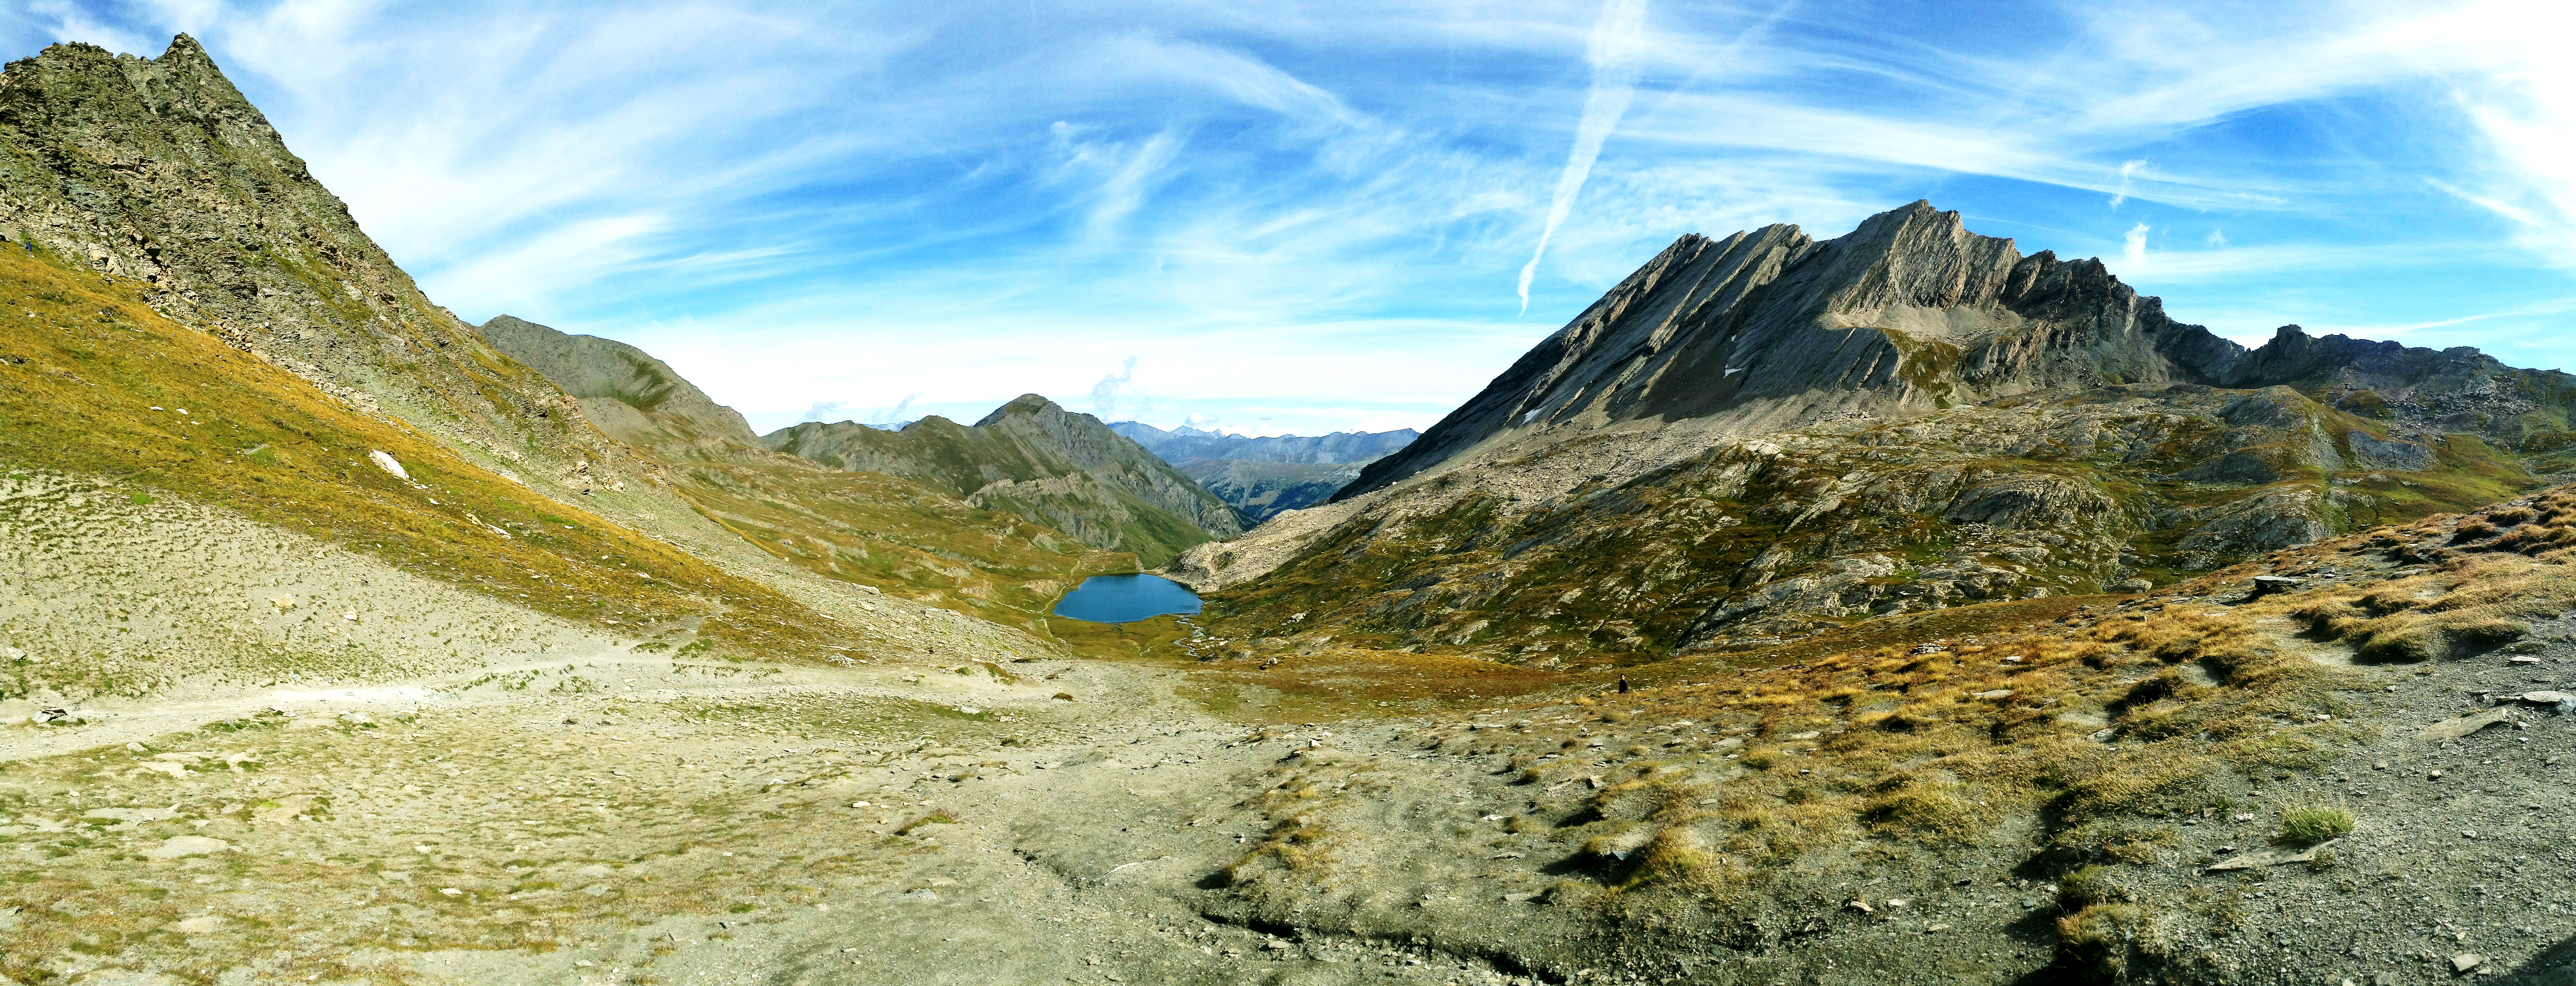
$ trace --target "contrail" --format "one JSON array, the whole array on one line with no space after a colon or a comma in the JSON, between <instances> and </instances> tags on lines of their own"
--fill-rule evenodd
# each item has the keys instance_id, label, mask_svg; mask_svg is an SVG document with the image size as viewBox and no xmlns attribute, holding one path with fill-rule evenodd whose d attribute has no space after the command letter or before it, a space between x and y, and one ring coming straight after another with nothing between
<instances>
[{"instance_id":1,"label":"contrail","mask_svg":"<svg viewBox=\"0 0 2576 986\"><path fill-rule=\"evenodd\" d=\"M1526 312L1531 281L1552 235L1568 214L1605 141L1633 99L1638 56L1644 40L1646 0L1609 0L1592 32L1586 56L1593 69L1593 79L1571 152L1553 195L1548 216L1533 256L1520 273L1517 289L1522 313Z\"/></svg>"}]
</instances>

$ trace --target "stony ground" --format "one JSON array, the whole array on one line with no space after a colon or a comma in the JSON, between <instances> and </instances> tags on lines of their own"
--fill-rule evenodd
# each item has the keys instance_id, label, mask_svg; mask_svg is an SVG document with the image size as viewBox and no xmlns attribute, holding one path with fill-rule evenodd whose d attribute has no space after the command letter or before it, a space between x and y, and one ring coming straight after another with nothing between
<instances>
[{"instance_id":1,"label":"stony ground","mask_svg":"<svg viewBox=\"0 0 2576 986\"><path fill-rule=\"evenodd\" d=\"M0 976L21 983L955 983L2060 982L2108 972L2136 981L2287 983L2569 982L2576 973L2576 906L2565 839L2576 773L2576 717L2520 695L2576 689L2576 619L2539 620L2520 644L2456 660L2373 666L2283 620L2263 624L2271 642L2332 673L2317 705L2267 726L2297 767L2209 777L2215 801L2128 820L2115 863L2069 882L2036 863L2052 850L2046 813L1999 816L1964 844L1839 834L1782 780L1846 770L1831 719L1688 713L1682 696L1736 673L1711 663L1640 669L1634 695L1600 678L1279 649L1216 662L1085 659L971 619L886 597L846 608L879 649L795 665L721 661L688 652L685 627L611 637L389 574L333 549L160 504L76 503L66 486L15 500L12 530L55 532L9 546L11 672L44 688L9 700L0 734ZM2241 593L2065 605L2069 632L2164 608L2241 606ZM1645 880L1668 831L1692 825L1718 882ZM2285 808L2338 807L2353 830L2323 845L2279 846ZM97 658L185 669L211 651L207 669L101 690ZM280 627L370 659L295 671L301 646ZM135 574L159 547L191 561L152 581ZM2070 935L2060 921L2080 912L2114 923L2107 936ZM2310 581L2370 584L2397 573L2350 566ZM2112 712L2087 705L2056 712L2089 731ZM367 588L358 621L344 615L332 591ZM102 624L122 648L65 646ZM2141 741L2105 727L2090 741L2119 749ZM237 606L293 590L297 608ZM1960 665L1991 659L1952 641Z\"/></svg>"}]
</instances>

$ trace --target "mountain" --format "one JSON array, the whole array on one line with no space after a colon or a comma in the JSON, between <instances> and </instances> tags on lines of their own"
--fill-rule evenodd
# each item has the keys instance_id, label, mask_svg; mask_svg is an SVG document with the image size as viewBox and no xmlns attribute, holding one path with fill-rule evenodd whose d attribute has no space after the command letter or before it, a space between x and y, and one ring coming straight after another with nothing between
<instances>
[{"instance_id":1,"label":"mountain","mask_svg":"<svg viewBox=\"0 0 2576 986\"><path fill-rule=\"evenodd\" d=\"M1095 548L1133 553L1147 567L1159 566L1189 546L1242 533L1242 518L1229 506L1141 446L1115 432L1090 415L1070 412L1039 395L1029 394L1004 404L970 428L933 415L893 432L851 422L805 422L762 437L768 447L843 470L881 473L913 480L979 507L1014 514L1049 526Z\"/></svg>"},{"instance_id":2,"label":"mountain","mask_svg":"<svg viewBox=\"0 0 2576 986\"><path fill-rule=\"evenodd\" d=\"M2338 532L2487 504L2539 483L2535 470L2568 469L2570 376L2508 367L2469 348L2436 352L2285 329L2253 351L2173 318L2090 260L2066 261L1967 231L1958 216L1918 203L1873 217L1845 237L1815 241L1791 226L1675 242L1408 447L1370 465L1330 506L1181 558L1175 576L1227 595L1215 609L1249 632L1280 633L1296 613L1397 645L1454 648L1513 661L1633 659L1687 649L1798 636L1859 619L1986 601L2139 589Z\"/></svg>"},{"instance_id":3,"label":"mountain","mask_svg":"<svg viewBox=\"0 0 2576 986\"><path fill-rule=\"evenodd\" d=\"M655 578L636 587L663 618L699 624L710 647L814 656L821 641L850 642L861 620L835 625L872 588L1027 626L1069 579L1134 564L1013 516L982 511L902 480L848 476L765 450L742 422L646 353L501 317L479 332L424 296L189 36L179 35L159 58L140 59L81 44L59 44L0 73L0 227L17 262L5 286L39 316L10 338L11 358L97 384L98 390L13 404L0 450L14 465L83 477L106 472L166 497L365 541L379 563L502 601L625 626L640 612L631 591L566 595L585 559L620 559L634 573L656 558ZM369 451L384 451L417 481L376 490ZM76 299L83 324L44 322ZM224 428L230 454L193 428ZM152 404L198 412L181 422Z\"/></svg>"},{"instance_id":4,"label":"mountain","mask_svg":"<svg viewBox=\"0 0 2576 986\"><path fill-rule=\"evenodd\" d=\"M479 463L510 473L558 474L574 486L609 485L630 478L613 448L602 445L539 374L498 354L473 328L425 297L227 79L194 39L182 33L158 59L140 59L84 44L58 44L0 74L0 147L0 235L134 289L153 310L203 330L364 410L392 414L431 432Z\"/></svg>"},{"instance_id":5,"label":"mountain","mask_svg":"<svg viewBox=\"0 0 2576 986\"><path fill-rule=\"evenodd\" d=\"M597 337L572 335L506 315L487 321L481 330L495 348L536 369L574 398L584 417L655 464L655 478L697 513L783 562L828 579L852 582L958 608L1045 634L1030 618L1048 611L1057 595L1089 573L1133 568L1137 559L1094 548L1018 514L981 509L912 481L871 472L848 473L767 448L734 409L716 403L666 363L633 346Z\"/></svg>"},{"instance_id":6,"label":"mountain","mask_svg":"<svg viewBox=\"0 0 2576 986\"><path fill-rule=\"evenodd\" d=\"M715 402L663 362L634 347L616 341L587 335L572 335L503 314L485 322L478 331L495 348L539 372L575 399L583 415L609 435L632 445L665 448L727 443L756 448L760 441L739 413Z\"/></svg>"},{"instance_id":7,"label":"mountain","mask_svg":"<svg viewBox=\"0 0 2576 986\"><path fill-rule=\"evenodd\" d=\"M1169 432L1138 421L1111 422L1108 427L1175 465L1190 460L1229 460L1297 464L1330 465L1369 462L1402 449L1420 436L1411 428L1375 433L1337 432L1322 436L1306 437L1289 435L1262 437L1231 435L1182 426Z\"/></svg>"},{"instance_id":8,"label":"mountain","mask_svg":"<svg viewBox=\"0 0 2576 986\"><path fill-rule=\"evenodd\" d=\"M2109 385L2191 384L2233 389L2286 385L2415 429L2454 429L2517 445L2567 432L2568 376L2557 372L2515 371L2466 347L2439 352L2333 336L2313 340L2291 325L2257 351L2166 316L2159 298L2139 296L2093 260L2061 261L2048 251L2022 258L2013 241L1971 234L1958 217L1921 202L1872 217L1847 236L1819 242L1786 224L1714 240L1686 234L1533 350L1407 449L1380 462L1342 494L1345 498L1385 487L1499 436L1651 420L1694 420L1730 434L1759 435L1830 421L1893 418L2028 393L2065 393Z\"/></svg>"},{"instance_id":9,"label":"mountain","mask_svg":"<svg viewBox=\"0 0 2576 986\"><path fill-rule=\"evenodd\" d=\"M1260 523L1281 512L1307 508L1323 502L1359 475L1361 467L1408 445L1420 434L1412 429L1375 433L1334 433L1319 437L1275 436L1257 438L1209 432L1184 425L1169 432L1139 422L1113 422L1108 427L1143 446L1203 486L1253 523Z\"/></svg>"},{"instance_id":10,"label":"mountain","mask_svg":"<svg viewBox=\"0 0 2576 986\"><path fill-rule=\"evenodd\" d=\"M1363 463L1332 465L1287 463L1238 459L1187 459L1174 467L1242 514L1250 523L1259 524L1282 512L1306 509L1329 501L1333 494L1359 476Z\"/></svg>"}]
</instances>

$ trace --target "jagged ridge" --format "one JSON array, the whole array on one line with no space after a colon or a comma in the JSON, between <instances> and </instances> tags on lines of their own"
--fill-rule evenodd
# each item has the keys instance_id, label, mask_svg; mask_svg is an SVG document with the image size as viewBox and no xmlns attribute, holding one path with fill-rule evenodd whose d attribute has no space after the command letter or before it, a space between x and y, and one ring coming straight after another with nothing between
<instances>
[{"instance_id":1,"label":"jagged ridge","mask_svg":"<svg viewBox=\"0 0 2576 986\"><path fill-rule=\"evenodd\" d=\"M2050 251L2022 257L2013 241L1969 233L1958 215L1920 201L1870 218L1844 237L1816 242L1792 225L1778 224L1716 240L1686 234L1531 351L1412 446L1375 464L1337 496L1343 499L1384 488L1507 431L1644 419L1709 419L1721 429L1750 436L1841 418L1895 417L2022 393L2121 384L2185 383L2234 388L2289 386L2423 393L2424 400L2471 394L2470 404L2509 405L2434 409L2440 425L2517 442L2564 428L2572 378L2556 371L2517 371L2466 347L2440 352L2331 336L2314 340L2290 325L2258 351L2167 316L2159 299L2137 294L2094 259L2061 261ZM2526 421L2524 412L2556 408L2557 421Z\"/></svg>"}]
</instances>

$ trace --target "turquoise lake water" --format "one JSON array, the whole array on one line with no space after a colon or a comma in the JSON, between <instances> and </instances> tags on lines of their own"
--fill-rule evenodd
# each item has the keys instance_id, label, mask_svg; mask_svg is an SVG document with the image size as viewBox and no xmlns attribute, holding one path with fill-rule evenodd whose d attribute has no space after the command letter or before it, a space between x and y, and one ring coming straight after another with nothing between
<instances>
[{"instance_id":1,"label":"turquoise lake water","mask_svg":"<svg viewBox=\"0 0 2576 986\"><path fill-rule=\"evenodd\" d=\"M1056 615L1093 622L1120 623L1171 614L1195 614L1201 611L1201 601L1192 591L1170 580L1150 574L1090 576L1075 590L1060 600L1053 611Z\"/></svg>"}]
</instances>

